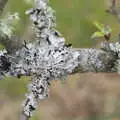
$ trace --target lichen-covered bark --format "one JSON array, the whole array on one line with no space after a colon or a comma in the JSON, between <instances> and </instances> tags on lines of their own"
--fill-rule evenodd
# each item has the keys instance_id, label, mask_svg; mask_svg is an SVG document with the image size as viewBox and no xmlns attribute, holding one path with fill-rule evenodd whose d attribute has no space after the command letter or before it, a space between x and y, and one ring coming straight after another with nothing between
<instances>
[{"instance_id":1,"label":"lichen-covered bark","mask_svg":"<svg viewBox=\"0 0 120 120\"><path fill-rule=\"evenodd\" d=\"M15 54L17 50L19 50L23 47L23 43L21 39L19 39L21 38L17 36L13 36L10 38L6 37L8 36L4 37L0 36L0 42L3 46L4 44L4 46L9 54L15 55L13 54Z\"/></svg>"},{"instance_id":2,"label":"lichen-covered bark","mask_svg":"<svg viewBox=\"0 0 120 120\"><path fill-rule=\"evenodd\" d=\"M77 59L78 64L76 68L72 70L70 74L78 73L78 72L82 73L87 72L117 72L117 69L115 69L117 59L118 61L119 59L117 53L115 53L111 51L105 51L101 49L84 49L80 48L82 49L72 49L73 54L77 51L79 55L78 55ZM15 57L10 56L5 52L7 51L1 51L0 62L0 69L1 75L3 75L5 76L1 77L2 78L7 75L12 75L18 77L22 76L23 75L29 76L33 75L30 73L33 71L28 71L24 69L18 61L21 61L18 56L18 58L14 56ZM26 55L25 57L27 57ZM33 67L32 65L31 67ZM25 66L25 63L24 64Z\"/></svg>"},{"instance_id":3,"label":"lichen-covered bark","mask_svg":"<svg viewBox=\"0 0 120 120\"><path fill-rule=\"evenodd\" d=\"M78 60L79 64L77 68L76 67L73 73L80 72L80 73L87 72L118 72L114 69L115 63L115 62L118 58L116 53L115 55L115 53L111 51L107 51L100 49L76 49L73 51L78 51L79 53L79 55Z\"/></svg>"},{"instance_id":4,"label":"lichen-covered bark","mask_svg":"<svg viewBox=\"0 0 120 120\"><path fill-rule=\"evenodd\" d=\"M36 42L32 43L26 43L22 44L18 42L17 41L16 43L17 39L13 40L13 38L9 39L8 38L8 42L3 40L3 44L5 44L7 51L1 51L0 54L0 73L1 79L5 76L10 75L18 77L20 77L23 75L31 76L31 80L32 80L28 88L29 88L28 93L26 96L26 100L24 102L22 110L21 120L28 120L36 109L41 99L46 98L48 95L49 87L51 80L57 79L61 80L66 79L67 75L72 74L78 72L117 72L116 66L116 62L120 59L120 44L119 42L115 43L108 43L103 45L105 46L101 48L103 49L74 49L70 44L66 44L65 42L65 38L55 29L56 27L55 16L54 12L50 6L48 5L48 1L46 0L35 0L36 4L35 8L31 9L26 12L30 17L33 23L33 29L35 30L36 38ZM12 40L14 41L16 42L12 42ZM6 38L7 40L7 35Z\"/></svg>"}]
</instances>

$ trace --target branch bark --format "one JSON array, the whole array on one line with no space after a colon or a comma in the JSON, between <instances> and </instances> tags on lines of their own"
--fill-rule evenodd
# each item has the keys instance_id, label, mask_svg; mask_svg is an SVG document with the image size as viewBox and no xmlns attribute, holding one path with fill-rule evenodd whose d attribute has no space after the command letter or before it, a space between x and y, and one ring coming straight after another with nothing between
<instances>
[{"instance_id":1,"label":"branch bark","mask_svg":"<svg viewBox=\"0 0 120 120\"><path fill-rule=\"evenodd\" d=\"M117 72L117 69L115 69L117 60L120 60L120 43L106 43L108 44L103 47L103 49L74 49L69 45L65 44L65 39L58 32L55 28L56 26L55 21L55 17L54 12L50 6L48 6L48 1L46 0L36 0L37 3L35 8L28 11L27 12L33 22L33 25L35 30L37 41L34 43L29 43L24 45L23 47L21 43L18 43L18 39L16 38L15 37L16 42L12 41L13 39L9 40L9 39L5 41L5 40L2 41L3 43L6 47L9 54L7 54L1 51L0 56L0 72L2 76L6 75L10 75L19 77L23 75L27 75L32 76L32 80L30 85L29 86L28 95L27 93L26 99L23 106L20 120L28 120L32 115L34 110L36 110L40 100L47 97L48 95L48 86L50 85L50 81L56 79L64 79L67 75L79 72ZM109 44L109 48L108 50L108 46Z\"/></svg>"},{"instance_id":2,"label":"branch bark","mask_svg":"<svg viewBox=\"0 0 120 120\"><path fill-rule=\"evenodd\" d=\"M16 35L13 36L10 38L6 36L4 37L0 36L0 42L3 46L4 44L4 46L9 54L15 55L13 54L17 53L15 52L19 50L23 47L23 42L20 38L19 36L14 36Z\"/></svg>"},{"instance_id":3,"label":"branch bark","mask_svg":"<svg viewBox=\"0 0 120 120\"><path fill-rule=\"evenodd\" d=\"M37 3L36 8L34 9L29 10L27 13L30 17L34 24L34 28L36 32L36 36L38 40L36 44L37 45L34 45L26 46L27 50L23 50L24 55L22 57L22 68L26 71L31 70L31 73L35 74L35 76L30 86L29 87L29 93L27 97L24 105L23 108L24 115L30 118L34 110L36 110L38 104L40 99L45 97L44 91L48 88L48 82L55 79L63 79L64 76L78 72L117 72L116 68L115 70L116 63L115 63L119 58L120 51L119 50L120 43L112 44L107 43L107 47L105 44L104 50L90 49L81 49L77 50L73 49L68 45L65 44L65 40L54 28L56 27L55 22L55 18L53 10L48 5L48 1L46 0L38 0ZM105 48L108 48L109 45L109 50Z\"/></svg>"},{"instance_id":4,"label":"branch bark","mask_svg":"<svg viewBox=\"0 0 120 120\"><path fill-rule=\"evenodd\" d=\"M25 113L21 112L20 116L20 120L29 120L29 117L23 114Z\"/></svg>"},{"instance_id":5,"label":"branch bark","mask_svg":"<svg viewBox=\"0 0 120 120\"><path fill-rule=\"evenodd\" d=\"M22 47L22 41L21 41L19 36L12 36L10 39L8 36L2 37L4 36L0 36L0 44L4 45L7 50L9 54L13 54ZM7 4L8 0L0 0L0 15L1 15L3 11L6 4Z\"/></svg>"},{"instance_id":6,"label":"branch bark","mask_svg":"<svg viewBox=\"0 0 120 120\"><path fill-rule=\"evenodd\" d=\"M5 6L8 1L9 0L0 0L0 13L1 15Z\"/></svg>"},{"instance_id":7,"label":"branch bark","mask_svg":"<svg viewBox=\"0 0 120 120\"><path fill-rule=\"evenodd\" d=\"M82 49L78 48L80 49L74 49L74 51L78 51L79 52L79 56L78 58L79 64L77 68L74 68L76 69L72 72L74 73L78 73L78 72L82 73L87 72L118 72L114 69L115 67L115 63L117 60L118 59L117 54L116 54L111 51L107 51L100 49Z\"/></svg>"},{"instance_id":8,"label":"branch bark","mask_svg":"<svg viewBox=\"0 0 120 120\"><path fill-rule=\"evenodd\" d=\"M115 16L118 20L120 23L120 10L117 10L116 6L117 2L117 0L111 0L111 6L109 7L110 8L105 11Z\"/></svg>"}]
</instances>

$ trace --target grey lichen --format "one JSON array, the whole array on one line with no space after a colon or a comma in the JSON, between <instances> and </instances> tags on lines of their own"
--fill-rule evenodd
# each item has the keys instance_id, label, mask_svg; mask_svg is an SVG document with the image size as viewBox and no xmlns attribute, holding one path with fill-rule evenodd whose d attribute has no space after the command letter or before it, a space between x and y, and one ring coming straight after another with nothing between
<instances>
[{"instance_id":1,"label":"grey lichen","mask_svg":"<svg viewBox=\"0 0 120 120\"><path fill-rule=\"evenodd\" d=\"M36 8L29 10L26 12L30 17L30 18L33 22L33 27L35 31L36 35L37 42L35 43L29 43L18 52L17 55L19 59L19 63L18 63L24 71L29 71L29 75L33 75L32 82L29 86L29 93L27 94L27 98L24 104L23 109L24 114L29 117L33 114L32 113L36 108L39 102L39 100L44 98L48 96L48 86L50 81L56 79L61 79L69 74L73 72L73 71L78 65L78 58L79 54L77 51L75 52L72 51L72 48L65 45L65 40L55 29L55 19L54 12L50 6L49 8L47 1L39 0L35 2L37 3Z\"/></svg>"},{"instance_id":2,"label":"grey lichen","mask_svg":"<svg viewBox=\"0 0 120 120\"><path fill-rule=\"evenodd\" d=\"M91 48L93 49L79 49L77 50L79 53L78 62L79 60L78 64L79 62L78 66L74 71L75 73L80 72L80 73L83 72L81 73L86 72L113 72L114 64L117 58L116 53L115 53L112 51L111 50L107 51L100 49L95 49ZM74 50L76 51L76 49Z\"/></svg>"},{"instance_id":3,"label":"grey lichen","mask_svg":"<svg viewBox=\"0 0 120 120\"><path fill-rule=\"evenodd\" d=\"M115 44L111 43L109 44L111 51L114 51L112 52L116 53L117 61L116 59L115 64L113 70L117 71L117 73L120 73L120 42L118 42L114 43Z\"/></svg>"},{"instance_id":4,"label":"grey lichen","mask_svg":"<svg viewBox=\"0 0 120 120\"><path fill-rule=\"evenodd\" d=\"M0 42L4 47L5 49L6 47L7 52L14 54L15 54L16 50L18 50L22 45L20 44L21 42L19 38L19 37L14 35L15 31L15 26L17 22L18 24L18 22L20 18L19 19L19 15L16 11L14 14L8 13L5 17L0 19Z\"/></svg>"},{"instance_id":5,"label":"grey lichen","mask_svg":"<svg viewBox=\"0 0 120 120\"><path fill-rule=\"evenodd\" d=\"M33 23L33 28L35 32L36 36L36 42L32 43L28 43L24 42L22 45L22 47L18 47L17 52L15 48L15 53L13 54L8 54L7 52L1 51L0 56L0 74L2 78L7 75L11 75L13 76L20 77L23 75L31 76L31 82L28 87L29 88L28 93L27 95L26 93L26 100L25 100L23 105L22 112L23 116L25 116L26 120L30 118L36 109L38 105L40 100L45 98L48 97L49 87L51 80L58 79L62 80L65 77L70 74L78 72L116 72L115 70L113 71L113 69L116 65L116 61L119 60L119 53L120 49L119 48L120 44L118 43L112 44L108 44L103 47L105 49L73 49L71 45L72 44L66 44L65 42L65 38L61 36L59 32L56 30L55 13L49 5L47 0L35 0L36 6L35 4L35 8L31 9L26 12L30 17Z\"/></svg>"},{"instance_id":6,"label":"grey lichen","mask_svg":"<svg viewBox=\"0 0 120 120\"><path fill-rule=\"evenodd\" d=\"M13 23L17 20L19 20L19 15L17 12L13 14L8 14L7 17L4 18L0 20L0 36L5 37L11 38L12 34L13 36L13 31L16 29L13 27Z\"/></svg>"},{"instance_id":7,"label":"grey lichen","mask_svg":"<svg viewBox=\"0 0 120 120\"><path fill-rule=\"evenodd\" d=\"M31 117L34 110L36 109L40 99L42 99L48 96L48 87L51 80L58 79L62 79L63 77L73 73L77 70L77 72L90 72L88 71L95 72L112 72L112 68L114 67L114 63L116 60L116 55L112 54L117 52L112 50L106 51L103 50L89 49L73 50L71 46L67 46L65 43L65 39L56 31L55 26L56 28L54 12L51 7L48 6L48 1L46 0L36 0L37 4L35 8L27 11L27 13L30 17L33 22L33 27L35 31L36 35L37 42L33 44L33 43L28 44L22 49L18 52L19 62L24 70L25 71L29 71L29 74L33 76L32 78L32 82L29 87L29 93L27 94L27 98L23 106L23 112L26 116Z\"/></svg>"}]
</instances>

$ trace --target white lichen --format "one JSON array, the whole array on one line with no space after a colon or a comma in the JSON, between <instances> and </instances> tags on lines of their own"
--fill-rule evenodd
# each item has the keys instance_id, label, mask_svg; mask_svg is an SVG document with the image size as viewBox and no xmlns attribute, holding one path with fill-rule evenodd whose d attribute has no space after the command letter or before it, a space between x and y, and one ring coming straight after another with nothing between
<instances>
[{"instance_id":1,"label":"white lichen","mask_svg":"<svg viewBox=\"0 0 120 120\"><path fill-rule=\"evenodd\" d=\"M58 79L62 79L73 71L78 65L78 59L79 53L77 52L73 52L72 48L71 47L66 45L65 42L65 38L61 36L59 32L55 29L56 25L55 20L56 20L54 12L51 7L48 6L48 1L46 0L36 0L36 7L27 11L26 14L28 14L33 22L33 28L35 31L37 42L33 43L25 44L25 45L22 49L17 52L17 56L19 61L18 63L18 67L13 67L13 73L21 74L22 70L24 74L28 74L33 76L32 78L32 82L29 86L29 92L27 95L26 101L24 102L23 109L24 114L29 117L31 116L33 112L36 108L38 104L40 99L46 98L48 95L48 87L50 83L51 80Z\"/></svg>"},{"instance_id":2,"label":"white lichen","mask_svg":"<svg viewBox=\"0 0 120 120\"><path fill-rule=\"evenodd\" d=\"M28 14L33 23L33 28L35 32L36 36L35 41L37 42L31 43L24 43L22 48L18 50L14 56L9 56L4 53L0 55L1 72L0 74L7 74L19 77L23 75L33 76L31 78L31 82L28 87L29 88L28 93L26 96L26 100L24 101L23 108L23 114L28 117L28 118L32 116L33 112L34 111L35 111L38 105L40 100L45 98L48 97L49 87L51 80L53 80L57 79L62 80L68 75L74 72L75 68L79 66L82 72L95 71L97 72L98 70L103 72L107 69L111 69L111 64L110 62L106 69L106 61L104 61L100 60L105 58L106 52L105 52L98 50L93 49L73 50L71 44L66 44L65 42L65 38L55 29L56 27L56 22L55 13L52 9L48 4L48 0L35 0L35 4L36 4L35 8L33 8L27 11L26 14ZM119 47L120 45L116 43L115 45L111 44L110 45L110 50L118 54L120 50ZM9 37L11 37L13 27L8 29L10 30L6 32L2 31L0 32ZM109 59L113 62L113 58L112 60L109 58L112 58L108 55L105 59ZM9 24L4 23L2 27L6 24L6 28L8 28ZM10 19L15 17L16 19L16 15L11 17L10 18Z\"/></svg>"},{"instance_id":3,"label":"white lichen","mask_svg":"<svg viewBox=\"0 0 120 120\"><path fill-rule=\"evenodd\" d=\"M111 50L116 54L117 58L117 60L116 60L114 68L116 72L117 71L119 74L120 72L120 42L115 42L117 43L112 44L114 43L110 43L109 45Z\"/></svg>"},{"instance_id":4,"label":"white lichen","mask_svg":"<svg viewBox=\"0 0 120 120\"><path fill-rule=\"evenodd\" d=\"M17 12L13 14L8 14L7 17L4 18L0 20L0 35L4 37L8 36L6 37L11 38L12 34L13 36L13 31L15 30L13 26L14 22L19 20L20 18L19 19L19 15Z\"/></svg>"}]
</instances>

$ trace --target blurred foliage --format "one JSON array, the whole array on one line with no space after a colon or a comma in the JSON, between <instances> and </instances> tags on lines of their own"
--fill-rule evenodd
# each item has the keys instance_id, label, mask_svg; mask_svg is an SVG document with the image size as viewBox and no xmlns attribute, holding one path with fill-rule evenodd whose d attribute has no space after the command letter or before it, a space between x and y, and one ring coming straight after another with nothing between
<instances>
[{"instance_id":1,"label":"blurred foliage","mask_svg":"<svg viewBox=\"0 0 120 120\"><path fill-rule=\"evenodd\" d=\"M24 97L24 93L28 92L27 91L27 86L29 81L29 77L21 77L21 79L17 79L14 77L7 77L9 78L6 77L5 79L0 81L0 91L2 91L6 94L12 99L16 98L19 99L19 98Z\"/></svg>"},{"instance_id":2,"label":"blurred foliage","mask_svg":"<svg viewBox=\"0 0 120 120\"><path fill-rule=\"evenodd\" d=\"M60 32L64 35L67 40L67 42L71 42L72 43L74 47L91 47L96 45L96 40L91 39L90 37L96 30L95 26L91 23L96 20L103 24L110 25L112 29L113 27L112 36L112 40L114 41L116 38L116 36L119 32L119 28L118 21L111 15L110 15L104 11L108 8L106 0L89 0L91 1L85 0L66 0L62 1L54 0L50 0L50 3L53 8L56 12L57 22L57 27ZM22 36L30 22L29 23L28 17L29 16L25 15L25 10L32 7L32 5L29 5L24 2L24 0L9 0L8 4L6 6L3 16L9 12L18 12L20 15L21 19L17 25L16 26L17 34L21 35Z\"/></svg>"},{"instance_id":3,"label":"blurred foliage","mask_svg":"<svg viewBox=\"0 0 120 120\"><path fill-rule=\"evenodd\" d=\"M112 29L113 27L112 37L113 41L116 37L116 36L119 32L119 27L120 27L117 20L111 15L110 15L104 11L109 7L106 4L106 0L89 0L91 1L85 0L65 0L61 2L62 1L51 0L51 4L56 11L57 21L57 25L58 29L62 32L65 37L66 37L67 41L72 43L74 47L91 47L95 45L97 41L90 39L90 36L96 31L96 27L91 23L96 20L101 22L99 23L103 23L111 26Z\"/></svg>"},{"instance_id":4,"label":"blurred foliage","mask_svg":"<svg viewBox=\"0 0 120 120\"><path fill-rule=\"evenodd\" d=\"M16 30L17 34L22 35L25 31L25 29L28 25L28 21L29 19L27 15L25 15L25 11L33 6L26 4L25 4L24 0L8 0L8 2L3 13L3 17L4 16L9 12L11 13L18 12L20 16L20 20L16 26Z\"/></svg>"}]
</instances>

